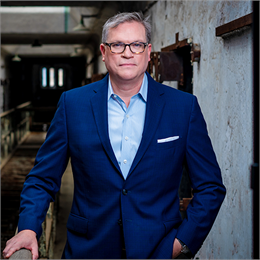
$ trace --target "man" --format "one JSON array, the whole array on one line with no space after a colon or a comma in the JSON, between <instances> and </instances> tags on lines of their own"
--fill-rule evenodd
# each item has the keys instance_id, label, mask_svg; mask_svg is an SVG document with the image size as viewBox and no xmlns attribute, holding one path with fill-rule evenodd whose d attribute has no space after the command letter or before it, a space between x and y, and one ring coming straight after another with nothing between
<instances>
[{"instance_id":1,"label":"man","mask_svg":"<svg viewBox=\"0 0 260 260\"><path fill-rule=\"evenodd\" d=\"M109 74L101 81L63 93L59 102L58 108L47 135L45 142L37 154L35 166L27 177L21 196L21 202L19 224L19 233L9 241L3 253L6 258L15 251L22 247L32 250L34 259L38 257L37 241L41 234L41 225L50 201L53 201L61 183L61 178L70 156L74 178L74 199L67 225L67 241L62 258L174 258L191 257L197 252L211 228L225 195L225 189L222 183L220 171L206 129L206 125L195 97L156 82L145 72L150 59L151 45L151 27L147 19L139 13L121 13L109 19L103 27L102 43L100 49ZM178 189L181 178L184 159L188 165L194 196L187 210L187 218L182 221L179 211Z\"/></svg>"}]
</instances>

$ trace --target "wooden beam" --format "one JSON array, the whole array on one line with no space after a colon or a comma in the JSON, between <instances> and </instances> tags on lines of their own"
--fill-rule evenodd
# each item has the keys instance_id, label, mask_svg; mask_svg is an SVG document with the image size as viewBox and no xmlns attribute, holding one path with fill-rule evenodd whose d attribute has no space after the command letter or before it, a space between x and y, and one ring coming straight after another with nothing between
<instances>
[{"instance_id":1,"label":"wooden beam","mask_svg":"<svg viewBox=\"0 0 260 260\"><path fill-rule=\"evenodd\" d=\"M230 22L220 26L216 28L216 36L219 37L227 33L229 33L235 30L241 29L242 27L250 25L253 23L253 13L251 13L249 14L244 16Z\"/></svg>"}]
</instances>

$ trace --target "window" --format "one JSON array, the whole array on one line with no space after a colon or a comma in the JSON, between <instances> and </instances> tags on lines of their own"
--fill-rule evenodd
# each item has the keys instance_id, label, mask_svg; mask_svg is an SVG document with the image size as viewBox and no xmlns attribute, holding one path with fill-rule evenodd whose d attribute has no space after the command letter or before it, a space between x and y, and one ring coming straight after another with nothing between
<instances>
[{"instance_id":1,"label":"window","mask_svg":"<svg viewBox=\"0 0 260 260\"><path fill-rule=\"evenodd\" d=\"M61 89L65 87L65 73L64 68L58 67L59 68L52 66L54 67L43 66L45 67L41 67L40 73L41 81L41 88L44 89L57 89L57 88Z\"/></svg>"},{"instance_id":2,"label":"window","mask_svg":"<svg viewBox=\"0 0 260 260\"><path fill-rule=\"evenodd\" d=\"M63 83L64 85L63 81L63 77L64 77L63 73L63 69L61 68L59 69L58 70L58 85L59 87L63 87Z\"/></svg>"},{"instance_id":3,"label":"window","mask_svg":"<svg viewBox=\"0 0 260 260\"><path fill-rule=\"evenodd\" d=\"M49 71L49 85L51 88L55 87L55 72L54 68L50 68Z\"/></svg>"},{"instance_id":4,"label":"window","mask_svg":"<svg viewBox=\"0 0 260 260\"><path fill-rule=\"evenodd\" d=\"M43 85L41 86L45 88L47 85L47 69L48 68L44 67L42 69L42 83L41 84Z\"/></svg>"}]
</instances>

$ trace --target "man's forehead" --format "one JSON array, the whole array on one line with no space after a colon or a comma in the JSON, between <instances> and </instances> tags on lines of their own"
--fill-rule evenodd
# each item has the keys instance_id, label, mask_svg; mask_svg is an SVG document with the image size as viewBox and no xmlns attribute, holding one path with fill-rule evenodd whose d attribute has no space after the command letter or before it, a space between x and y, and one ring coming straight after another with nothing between
<instances>
[{"instance_id":1,"label":"man's forehead","mask_svg":"<svg viewBox=\"0 0 260 260\"><path fill-rule=\"evenodd\" d=\"M140 31L135 31L135 33L127 36L136 37L140 38L141 39L134 39L136 40L135 41L139 40L140 41L145 39L142 39L141 38L146 37L146 34L144 25L142 23L135 21L129 21L131 22L126 22L122 23L115 27L109 29L108 32L107 38L114 37L112 38L117 37L124 36L123 34L122 36L122 31L119 32L120 27L124 26L123 27L127 26L132 27L134 24L134 27L139 27L140 29ZM124 29L123 32L124 34ZM141 31L141 35L140 33Z\"/></svg>"}]
</instances>

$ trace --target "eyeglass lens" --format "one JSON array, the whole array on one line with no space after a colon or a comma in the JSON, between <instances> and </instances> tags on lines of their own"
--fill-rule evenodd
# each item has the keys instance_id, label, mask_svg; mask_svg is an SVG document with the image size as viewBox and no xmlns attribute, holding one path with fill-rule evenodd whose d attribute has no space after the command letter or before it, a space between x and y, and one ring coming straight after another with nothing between
<instances>
[{"instance_id":1,"label":"eyeglass lens","mask_svg":"<svg viewBox=\"0 0 260 260\"><path fill-rule=\"evenodd\" d=\"M131 52L136 53L143 52L145 47L145 44L144 43L134 42L135 43L131 43L130 45L122 43L112 43L111 46L111 51L115 53L120 53L124 52L125 49L127 45L130 47Z\"/></svg>"}]
</instances>

